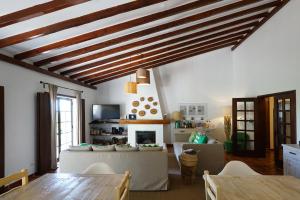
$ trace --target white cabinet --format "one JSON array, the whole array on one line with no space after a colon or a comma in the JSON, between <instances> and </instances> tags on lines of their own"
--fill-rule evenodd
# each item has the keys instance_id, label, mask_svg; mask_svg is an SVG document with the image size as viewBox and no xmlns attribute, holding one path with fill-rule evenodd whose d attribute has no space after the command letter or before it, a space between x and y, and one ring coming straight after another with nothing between
<instances>
[{"instance_id":1,"label":"white cabinet","mask_svg":"<svg viewBox=\"0 0 300 200\"><path fill-rule=\"evenodd\" d=\"M288 145L283 145L283 153L284 171L284 175L288 175L300 178L300 146L296 144L286 144Z\"/></svg>"}]
</instances>

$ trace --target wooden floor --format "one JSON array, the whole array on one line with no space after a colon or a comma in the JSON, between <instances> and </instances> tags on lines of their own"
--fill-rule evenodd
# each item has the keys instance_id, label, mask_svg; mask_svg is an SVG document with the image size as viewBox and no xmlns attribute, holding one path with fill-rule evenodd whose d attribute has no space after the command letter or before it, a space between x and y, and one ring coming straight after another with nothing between
<instances>
[{"instance_id":1,"label":"wooden floor","mask_svg":"<svg viewBox=\"0 0 300 200\"><path fill-rule=\"evenodd\" d=\"M235 156L231 154L225 154L225 161L228 162L232 160L238 160L243 162L250 166L251 168L260 173L266 175L283 175L283 170L280 168L276 167L275 163L274 152L275 151L267 150L266 153L266 157L262 158L248 157Z\"/></svg>"}]
</instances>

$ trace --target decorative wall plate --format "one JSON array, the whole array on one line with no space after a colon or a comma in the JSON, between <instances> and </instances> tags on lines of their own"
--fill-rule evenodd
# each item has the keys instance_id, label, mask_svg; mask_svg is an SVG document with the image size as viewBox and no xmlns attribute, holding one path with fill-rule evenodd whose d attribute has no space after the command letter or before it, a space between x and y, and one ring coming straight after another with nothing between
<instances>
[{"instance_id":1,"label":"decorative wall plate","mask_svg":"<svg viewBox=\"0 0 300 200\"><path fill-rule=\"evenodd\" d=\"M136 110L135 108L130 111L134 114L138 113L137 112L137 108Z\"/></svg>"},{"instance_id":2,"label":"decorative wall plate","mask_svg":"<svg viewBox=\"0 0 300 200\"><path fill-rule=\"evenodd\" d=\"M153 97L148 97L148 101L151 102L154 100Z\"/></svg>"},{"instance_id":3,"label":"decorative wall plate","mask_svg":"<svg viewBox=\"0 0 300 200\"><path fill-rule=\"evenodd\" d=\"M138 102L140 101L133 101L132 104L133 107L138 107L140 103Z\"/></svg>"},{"instance_id":4,"label":"decorative wall plate","mask_svg":"<svg viewBox=\"0 0 300 200\"><path fill-rule=\"evenodd\" d=\"M146 112L142 110L141 111L140 110L138 114L140 114L138 115L142 117L146 115Z\"/></svg>"},{"instance_id":5,"label":"decorative wall plate","mask_svg":"<svg viewBox=\"0 0 300 200\"><path fill-rule=\"evenodd\" d=\"M156 106L158 105L158 102L153 102L153 105Z\"/></svg>"},{"instance_id":6,"label":"decorative wall plate","mask_svg":"<svg viewBox=\"0 0 300 200\"><path fill-rule=\"evenodd\" d=\"M158 111L157 110L157 109L152 109L151 108L150 113L154 115L155 113L156 115Z\"/></svg>"},{"instance_id":7,"label":"decorative wall plate","mask_svg":"<svg viewBox=\"0 0 300 200\"><path fill-rule=\"evenodd\" d=\"M148 109L147 110L151 108L150 105L146 104L144 107L146 108L144 109Z\"/></svg>"},{"instance_id":8,"label":"decorative wall plate","mask_svg":"<svg viewBox=\"0 0 300 200\"><path fill-rule=\"evenodd\" d=\"M140 101L144 101L146 99L144 97L140 97Z\"/></svg>"}]
</instances>

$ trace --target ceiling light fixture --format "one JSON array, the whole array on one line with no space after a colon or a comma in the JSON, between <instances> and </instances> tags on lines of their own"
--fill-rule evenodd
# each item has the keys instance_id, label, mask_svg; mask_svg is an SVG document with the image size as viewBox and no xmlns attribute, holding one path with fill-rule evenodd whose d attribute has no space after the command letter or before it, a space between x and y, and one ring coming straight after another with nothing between
<instances>
[{"instance_id":1,"label":"ceiling light fixture","mask_svg":"<svg viewBox=\"0 0 300 200\"><path fill-rule=\"evenodd\" d=\"M136 77L136 81L138 85L149 85L150 83L150 72L148 70L144 69L142 70L145 70L145 75L144 77L146 78L140 78L138 74L138 72L137 70Z\"/></svg>"}]
</instances>

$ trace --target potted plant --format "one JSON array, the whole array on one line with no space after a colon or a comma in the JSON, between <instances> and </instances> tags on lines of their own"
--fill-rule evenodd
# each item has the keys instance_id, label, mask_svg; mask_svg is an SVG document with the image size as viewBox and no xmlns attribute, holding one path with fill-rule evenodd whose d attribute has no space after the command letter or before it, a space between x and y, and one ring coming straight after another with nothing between
<instances>
[{"instance_id":1,"label":"potted plant","mask_svg":"<svg viewBox=\"0 0 300 200\"><path fill-rule=\"evenodd\" d=\"M229 115L225 116L224 117L224 132L226 137L226 141L224 143L224 147L226 152L228 153L232 153L232 149L231 132L231 116Z\"/></svg>"}]
</instances>

